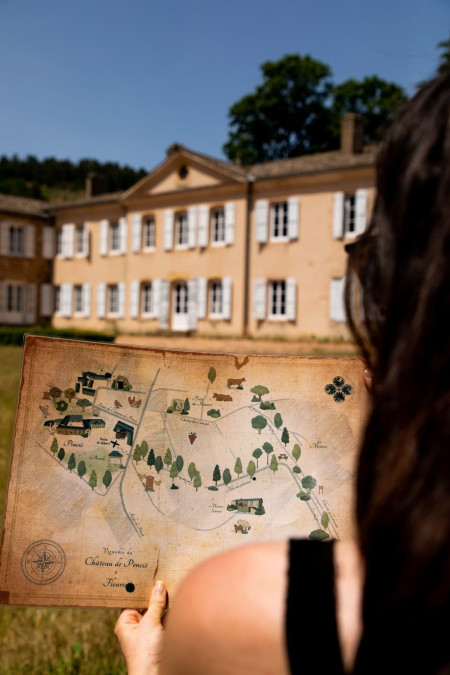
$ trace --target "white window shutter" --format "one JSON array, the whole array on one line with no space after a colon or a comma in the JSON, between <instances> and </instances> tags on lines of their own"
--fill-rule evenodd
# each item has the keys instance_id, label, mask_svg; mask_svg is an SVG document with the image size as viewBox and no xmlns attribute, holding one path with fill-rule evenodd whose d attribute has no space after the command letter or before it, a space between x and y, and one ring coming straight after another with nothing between
<instances>
[{"instance_id":1,"label":"white window shutter","mask_svg":"<svg viewBox=\"0 0 450 675\"><path fill-rule=\"evenodd\" d=\"M104 318L106 311L106 283L98 283L97 286L97 314L98 318Z\"/></svg>"},{"instance_id":2,"label":"white window shutter","mask_svg":"<svg viewBox=\"0 0 450 675\"><path fill-rule=\"evenodd\" d=\"M170 283L165 280L161 280L160 301L159 326L163 329L167 329L169 325L169 318L170 296Z\"/></svg>"},{"instance_id":3,"label":"white window shutter","mask_svg":"<svg viewBox=\"0 0 450 675\"><path fill-rule=\"evenodd\" d=\"M171 250L173 247L173 243L174 231L173 233L174 225L174 214L172 210L166 210L164 213L164 250Z\"/></svg>"},{"instance_id":4,"label":"white window shutter","mask_svg":"<svg viewBox=\"0 0 450 675\"><path fill-rule=\"evenodd\" d=\"M253 318L261 320L266 317L267 295L267 280L263 278L254 279L253 286Z\"/></svg>"},{"instance_id":5,"label":"white window shutter","mask_svg":"<svg viewBox=\"0 0 450 675\"><path fill-rule=\"evenodd\" d=\"M36 321L37 297L37 285L34 283L30 283L25 285L25 297L24 318L26 324L34 324Z\"/></svg>"},{"instance_id":6,"label":"white window shutter","mask_svg":"<svg viewBox=\"0 0 450 675\"><path fill-rule=\"evenodd\" d=\"M118 313L120 318L124 318L125 314L125 292L126 286L124 282L120 282L118 285L118 309L119 309Z\"/></svg>"},{"instance_id":7,"label":"white window shutter","mask_svg":"<svg viewBox=\"0 0 450 675\"><path fill-rule=\"evenodd\" d=\"M203 277L197 279L197 315L198 319L205 319L206 315L207 293L207 279Z\"/></svg>"},{"instance_id":8,"label":"white window shutter","mask_svg":"<svg viewBox=\"0 0 450 675\"><path fill-rule=\"evenodd\" d=\"M268 222L269 206L267 200L258 200L255 205L256 211L256 241L260 243L265 243L268 239Z\"/></svg>"},{"instance_id":9,"label":"white window shutter","mask_svg":"<svg viewBox=\"0 0 450 675\"><path fill-rule=\"evenodd\" d=\"M161 303L162 283L162 279L155 279L152 283L152 292L153 308L155 316L160 319L161 313Z\"/></svg>"},{"instance_id":10,"label":"white window shutter","mask_svg":"<svg viewBox=\"0 0 450 675\"><path fill-rule=\"evenodd\" d=\"M365 231L366 227L367 215L367 190L363 189L358 189L355 194L356 210L355 233L357 235L361 234Z\"/></svg>"},{"instance_id":11,"label":"white window shutter","mask_svg":"<svg viewBox=\"0 0 450 675\"><path fill-rule=\"evenodd\" d=\"M82 285L82 312L84 317L90 317L91 313L91 286L88 282Z\"/></svg>"},{"instance_id":12,"label":"white window shutter","mask_svg":"<svg viewBox=\"0 0 450 675\"><path fill-rule=\"evenodd\" d=\"M197 279L191 279L187 281L188 295L188 330L197 330Z\"/></svg>"},{"instance_id":13,"label":"white window shutter","mask_svg":"<svg viewBox=\"0 0 450 675\"><path fill-rule=\"evenodd\" d=\"M0 255L9 255L9 230L10 224L5 221L1 222L0 235Z\"/></svg>"},{"instance_id":14,"label":"white window shutter","mask_svg":"<svg viewBox=\"0 0 450 675\"><path fill-rule=\"evenodd\" d=\"M46 318L52 316L53 312L53 289L52 285L48 283L45 283L40 286L40 315Z\"/></svg>"},{"instance_id":15,"label":"white window shutter","mask_svg":"<svg viewBox=\"0 0 450 675\"><path fill-rule=\"evenodd\" d=\"M71 317L72 313L72 284L61 284L61 315L67 318Z\"/></svg>"},{"instance_id":16,"label":"white window shutter","mask_svg":"<svg viewBox=\"0 0 450 675\"><path fill-rule=\"evenodd\" d=\"M187 217L188 241L188 248L192 249L196 247L197 231L197 207L189 207Z\"/></svg>"},{"instance_id":17,"label":"white window shutter","mask_svg":"<svg viewBox=\"0 0 450 675\"><path fill-rule=\"evenodd\" d=\"M55 253L54 248L54 242L55 232L53 228L49 226L44 226L42 230L42 257L48 260L53 259Z\"/></svg>"},{"instance_id":18,"label":"white window shutter","mask_svg":"<svg viewBox=\"0 0 450 675\"><path fill-rule=\"evenodd\" d=\"M106 219L100 221L100 256L106 256L108 252L108 243L109 225L109 221ZM104 312L103 315L104 317Z\"/></svg>"},{"instance_id":19,"label":"white window shutter","mask_svg":"<svg viewBox=\"0 0 450 675\"><path fill-rule=\"evenodd\" d=\"M74 252L75 224L65 224L62 229L63 233L62 232L63 256L66 258L73 258Z\"/></svg>"},{"instance_id":20,"label":"white window shutter","mask_svg":"<svg viewBox=\"0 0 450 675\"><path fill-rule=\"evenodd\" d=\"M127 251L127 237L128 231L127 222L125 217L121 217L119 220L119 233L120 249L120 253L125 254Z\"/></svg>"},{"instance_id":21,"label":"white window shutter","mask_svg":"<svg viewBox=\"0 0 450 675\"><path fill-rule=\"evenodd\" d=\"M293 321L296 319L297 301L297 282L296 278L286 278L286 316L287 320Z\"/></svg>"},{"instance_id":22,"label":"white window shutter","mask_svg":"<svg viewBox=\"0 0 450 675\"><path fill-rule=\"evenodd\" d=\"M234 244L235 238L235 205L232 201L225 204L225 241L228 246Z\"/></svg>"},{"instance_id":23,"label":"white window shutter","mask_svg":"<svg viewBox=\"0 0 450 675\"><path fill-rule=\"evenodd\" d=\"M335 278L330 281L330 318L332 321L345 322L346 318L344 298L345 282L345 277L340 278Z\"/></svg>"},{"instance_id":24,"label":"white window shutter","mask_svg":"<svg viewBox=\"0 0 450 675\"><path fill-rule=\"evenodd\" d=\"M198 212L198 246L202 248L206 247L208 243L209 217L209 208L205 205L200 205Z\"/></svg>"},{"instance_id":25,"label":"white window shutter","mask_svg":"<svg viewBox=\"0 0 450 675\"><path fill-rule=\"evenodd\" d=\"M231 319L231 312L232 290L232 277L225 277L222 281L222 315L224 319L229 320Z\"/></svg>"},{"instance_id":26,"label":"white window shutter","mask_svg":"<svg viewBox=\"0 0 450 675\"><path fill-rule=\"evenodd\" d=\"M299 236L299 200L297 197L293 197L288 200L288 236L290 240L297 240Z\"/></svg>"},{"instance_id":27,"label":"white window shutter","mask_svg":"<svg viewBox=\"0 0 450 675\"><path fill-rule=\"evenodd\" d=\"M344 217L344 192L334 192L333 211L333 239L340 239L343 237Z\"/></svg>"},{"instance_id":28,"label":"white window shutter","mask_svg":"<svg viewBox=\"0 0 450 675\"><path fill-rule=\"evenodd\" d=\"M131 280L130 291L130 318L138 318L139 314L139 298L140 284L139 280Z\"/></svg>"},{"instance_id":29,"label":"white window shutter","mask_svg":"<svg viewBox=\"0 0 450 675\"><path fill-rule=\"evenodd\" d=\"M132 251L135 253L139 252L141 248L142 232L142 218L141 214L133 214L132 225Z\"/></svg>"},{"instance_id":30,"label":"white window shutter","mask_svg":"<svg viewBox=\"0 0 450 675\"><path fill-rule=\"evenodd\" d=\"M88 222L83 223L82 238L83 256L89 257L89 226Z\"/></svg>"},{"instance_id":31,"label":"white window shutter","mask_svg":"<svg viewBox=\"0 0 450 675\"><path fill-rule=\"evenodd\" d=\"M25 233L25 245L24 249L25 257L30 258L34 258L35 254L35 225L26 225L24 229Z\"/></svg>"}]
</instances>

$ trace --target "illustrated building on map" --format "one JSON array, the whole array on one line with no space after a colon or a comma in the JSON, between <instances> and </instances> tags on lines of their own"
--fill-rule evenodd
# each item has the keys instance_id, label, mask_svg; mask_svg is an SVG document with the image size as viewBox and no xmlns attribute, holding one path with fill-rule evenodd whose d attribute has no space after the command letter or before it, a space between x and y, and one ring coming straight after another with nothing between
<instances>
[{"instance_id":1,"label":"illustrated building on map","mask_svg":"<svg viewBox=\"0 0 450 675\"><path fill-rule=\"evenodd\" d=\"M176 144L171 146L164 161L129 190L111 194L93 194L91 185L84 200L50 207L55 229L53 324L59 328L78 328L137 333L164 331L190 331L208 335L240 335L294 337L312 334L323 337L347 337L343 301L343 282L346 265L344 245L364 231L373 202L376 147L362 147L362 120L352 113L342 120L341 149L245 167L198 153Z\"/></svg>"},{"instance_id":2,"label":"illustrated building on map","mask_svg":"<svg viewBox=\"0 0 450 675\"><path fill-rule=\"evenodd\" d=\"M261 498L239 498L231 501L231 505L237 508L238 511L244 512L248 512L250 513L262 509L263 499Z\"/></svg>"},{"instance_id":3,"label":"illustrated building on map","mask_svg":"<svg viewBox=\"0 0 450 675\"><path fill-rule=\"evenodd\" d=\"M113 431L116 432L116 438L121 439L126 438L127 444L131 446L133 444L134 428L122 421L118 421L114 427Z\"/></svg>"},{"instance_id":4,"label":"illustrated building on map","mask_svg":"<svg viewBox=\"0 0 450 675\"><path fill-rule=\"evenodd\" d=\"M84 437L88 437L92 428L105 428L105 421L99 418L91 419L83 419L82 415L68 415L63 418L45 421L43 426L52 427L56 426L56 433L64 435L80 435Z\"/></svg>"},{"instance_id":5,"label":"illustrated building on map","mask_svg":"<svg viewBox=\"0 0 450 675\"><path fill-rule=\"evenodd\" d=\"M108 455L108 463L112 466L120 466L122 461L123 455L120 451L116 450L112 450Z\"/></svg>"}]
</instances>

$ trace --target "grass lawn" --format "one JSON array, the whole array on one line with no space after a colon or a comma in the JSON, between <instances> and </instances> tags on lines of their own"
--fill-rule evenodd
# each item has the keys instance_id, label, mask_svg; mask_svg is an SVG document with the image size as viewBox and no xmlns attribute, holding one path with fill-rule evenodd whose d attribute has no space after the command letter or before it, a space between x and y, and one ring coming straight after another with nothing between
<instances>
[{"instance_id":1,"label":"grass lawn","mask_svg":"<svg viewBox=\"0 0 450 675\"><path fill-rule=\"evenodd\" d=\"M117 675L126 673L123 660L113 632L118 610L12 608L0 606L0 675L39 675L74 675L79 673L89 675ZM9 455L19 382L22 351L21 347L0 346L0 417L2 421L0 428L0 506L2 516L9 463Z\"/></svg>"}]
</instances>

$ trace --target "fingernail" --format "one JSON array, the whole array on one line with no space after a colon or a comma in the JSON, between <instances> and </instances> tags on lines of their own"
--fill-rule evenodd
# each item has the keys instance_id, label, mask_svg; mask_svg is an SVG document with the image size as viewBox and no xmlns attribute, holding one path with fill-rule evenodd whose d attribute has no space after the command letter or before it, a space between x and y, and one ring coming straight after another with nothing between
<instances>
[{"instance_id":1,"label":"fingernail","mask_svg":"<svg viewBox=\"0 0 450 675\"><path fill-rule=\"evenodd\" d=\"M156 595L161 595L163 594L165 590L164 585L162 581L158 581L155 586L153 590L153 593Z\"/></svg>"}]
</instances>

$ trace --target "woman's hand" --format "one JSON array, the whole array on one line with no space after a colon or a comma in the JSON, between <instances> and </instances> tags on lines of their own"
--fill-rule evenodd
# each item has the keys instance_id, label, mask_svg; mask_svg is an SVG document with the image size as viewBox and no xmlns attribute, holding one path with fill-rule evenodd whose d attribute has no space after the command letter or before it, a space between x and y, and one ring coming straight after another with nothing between
<instances>
[{"instance_id":1,"label":"woman's hand","mask_svg":"<svg viewBox=\"0 0 450 675\"><path fill-rule=\"evenodd\" d=\"M118 619L114 632L117 637L126 662L128 675L158 675L161 656L164 629L161 619L167 603L167 591L162 581L157 581L151 593L148 609L142 614L137 610L131 609L124 609Z\"/></svg>"},{"instance_id":2,"label":"woman's hand","mask_svg":"<svg viewBox=\"0 0 450 675\"><path fill-rule=\"evenodd\" d=\"M363 376L366 387L369 392L372 390L372 384L373 382L372 373L369 369L365 369L363 373Z\"/></svg>"}]
</instances>

